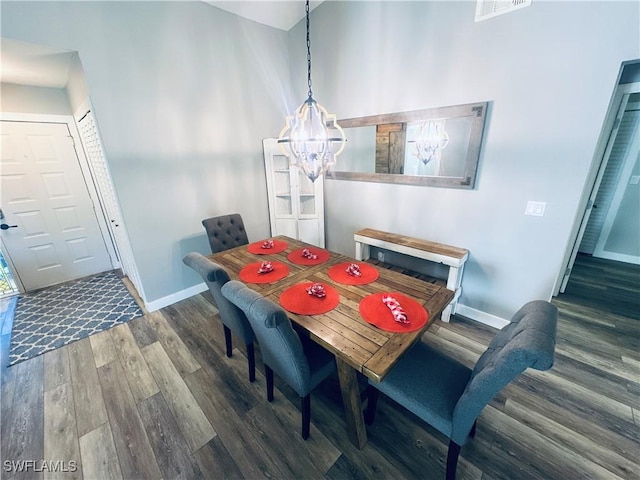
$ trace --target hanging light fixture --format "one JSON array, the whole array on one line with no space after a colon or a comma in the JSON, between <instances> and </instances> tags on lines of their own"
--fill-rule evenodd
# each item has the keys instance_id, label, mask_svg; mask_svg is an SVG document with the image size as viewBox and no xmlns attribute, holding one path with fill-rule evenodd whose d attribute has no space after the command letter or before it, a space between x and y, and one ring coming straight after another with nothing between
<instances>
[{"instance_id":1,"label":"hanging light fixture","mask_svg":"<svg viewBox=\"0 0 640 480\"><path fill-rule=\"evenodd\" d=\"M309 0L306 0L306 28L308 95L307 100L300 105L293 115L287 117L285 126L280 133L278 141L291 163L301 169L310 180L314 181L336 163L336 158L344 148L346 140L343 130L336 121L336 115L328 113L313 97L311 75Z\"/></svg>"},{"instance_id":2,"label":"hanging light fixture","mask_svg":"<svg viewBox=\"0 0 640 480\"><path fill-rule=\"evenodd\" d=\"M438 120L429 120L422 123L415 139L408 141L408 143L413 143L415 147L414 155L426 165L433 160L439 160L443 149L449 144L449 137L444 128L444 121Z\"/></svg>"}]
</instances>

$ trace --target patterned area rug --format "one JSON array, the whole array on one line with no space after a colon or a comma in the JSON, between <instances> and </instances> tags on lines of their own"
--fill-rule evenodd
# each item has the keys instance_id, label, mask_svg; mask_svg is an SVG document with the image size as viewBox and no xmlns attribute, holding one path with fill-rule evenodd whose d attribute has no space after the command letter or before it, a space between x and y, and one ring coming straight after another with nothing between
<instances>
[{"instance_id":1,"label":"patterned area rug","mask_svg":"<svg viewBox=\"0 0 640 480\"><path fill-rule=\"evenodd\" d=\"M9 358L9 366L52 350L137 317L142 316L142 311L121 280L111 271L75 283L43 290L33 294L26 294L19 297L14 317Z\"/></svg>"}]
</instances>

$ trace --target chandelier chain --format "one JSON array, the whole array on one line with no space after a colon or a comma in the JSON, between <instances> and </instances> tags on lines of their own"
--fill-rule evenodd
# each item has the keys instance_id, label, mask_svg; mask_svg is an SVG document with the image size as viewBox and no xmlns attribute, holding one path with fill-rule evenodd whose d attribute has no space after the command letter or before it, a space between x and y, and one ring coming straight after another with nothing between
<instances>
[{"instance_id":1,"label":"chandelier chain","mask_svg":"<svg viewBox=\"0 0 640 480\"><path fill-rule=\"evenodd\" d=\"M305 9L306 15L306 33L307 55L308 79L308 95L311 99L312 95L312 90L311 69L310 36L310 23L309 4L309 0L307 0Z\"/></svg>"}]
</instances>

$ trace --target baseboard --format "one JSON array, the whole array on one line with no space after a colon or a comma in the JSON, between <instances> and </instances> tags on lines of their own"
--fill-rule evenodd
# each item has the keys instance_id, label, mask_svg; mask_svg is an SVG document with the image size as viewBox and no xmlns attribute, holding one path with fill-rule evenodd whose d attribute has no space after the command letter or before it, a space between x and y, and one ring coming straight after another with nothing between
<instances>
[{"instance_id":1,"label":"baseboard","mask_svg":"<svg viewBox=\"0 0 640 480\"><path fill-rule=\"evenodd\" d=\"M640 265L640 257L624 254L614 252L606 251L602 251L595 254L594 252L593 256L597 258L601 258L616 261L638 265Z\"/></svg>"},{"instance_id":2,"label":"baseboard","mask_svg":"<svg viewBox=\"0 0 640 480\"><path fill-rule=\"evenodd\" d=\"M148 311L152 312L173 304L185 299L203 292L208 289L207 285L204 282L177 292L150 302L146 302L145 305Z\"/></svg>"},{"instance_id":3,"label":"baseboard","mask_svg":"<svg viewBox=\"0 0 640 480\"><path fill-rule=\"evenodd\" d=\"M483 324L499 329L501 329L505 326L510 323L508 320L487 313L467 306L459 303L457 303L455 314L460 315Z\"/></svg>"}]
</instances>

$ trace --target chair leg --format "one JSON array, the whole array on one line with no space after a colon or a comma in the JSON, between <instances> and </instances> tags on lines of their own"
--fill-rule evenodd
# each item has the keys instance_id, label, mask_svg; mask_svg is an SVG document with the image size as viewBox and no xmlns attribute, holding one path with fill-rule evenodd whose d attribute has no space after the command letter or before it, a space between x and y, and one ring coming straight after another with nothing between
<instances>
[{"instance_id":1,"label":"chair leg","mask_svg":"<svg viewBox=\"0 0 640 480\"><path fill-rule=\"evenodd\" d=\"M447 457L446 472L446 480L455 480L456 476L456 472L458 459L461 448L461 446L450 440Z\"/></svg>"},{"instance_id":2,"label":"chair leg","mask_svg":"<svg viewBox=\"0 0 640 480\"><path fill-rule=\"evenodd\" d=\"M310 411L311 407L310 398L310 394L306 394L308 395L301 397L302 424L302 437L305 441L309 437L310 431Z\"/></svg>"},{"instance_id":3,"label":"chair leg","mask_svg":"<svg viewBox=\"0 0 640 480\"><path fill-rule=\"evenodd\" d=\"M365 423L368 425L372 425L374 421L377 406L377 402L379 393L377 389L371 386L367 386L367 396L368 400L367 403L367 407L365 411Z\"/></svg>"},{"instance_id":4,"label":"chair leg","mask_svg":"<svg viewBox=\"0 0 640 480\"><path fill-rule=\"evenodd\" d=\"M232 341L231 330L225 325L223 325L224 331L225 340L226 348L226 356L230 358L232 355Z\"/></svg>"},{"instance_id":5,"label":"chair leg","mask_svg":"<svg viewBox=\"0 0 640 480\"><path fill-rule=\"evenodd\" d=\"M272 369L265 364L264 366L265 370L265 374L267 387L267 398L270 403L274 397L274 374Z\"/></svg>"},{"instance_id":6,"label":"chair leg","mask_svg":"<svg viewBox=\"0 0 640 480\"><path fill-rule=\"evenodd\" d=\"M253 343L246 345L248 361L249 377L250 382L254 382L256 377L255 376L255 353L254 344Z\"/></svg>"},{"instance_id":7,"label":"chair leg","mask_svg":"<svg viewBox=\"0 0 640 480\"><path fill-rule=\"evenodd\" d=\"M470 438L474 438L476 433L477 421L478 420L476 420L473 425L470 431L469 436Z\"/></svg>"}]
</instances>

